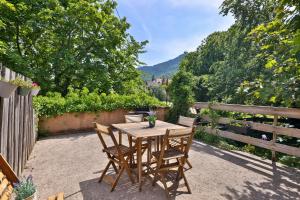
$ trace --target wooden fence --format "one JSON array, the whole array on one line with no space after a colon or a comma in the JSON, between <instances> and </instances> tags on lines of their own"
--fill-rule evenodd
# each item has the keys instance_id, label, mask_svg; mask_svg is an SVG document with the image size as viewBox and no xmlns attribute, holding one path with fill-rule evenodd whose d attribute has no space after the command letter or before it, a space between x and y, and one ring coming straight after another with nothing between
<instances>
[{"instance_id":1,"label":"wooden fence","mask_svg":"<svg viewBox=\"0 0 300 200\"><path fill-rule=\"evenodd\" d=\"M35 143L37 134L36 134L34 118L34 113L32 105L32 95L22 96L18 95L17 91L9 98L0 98L0 152L9 163L17 174L20 175L32 150ZM1 76L6 80L13 80L17 76L27 80L25 77L14 72L7 68L3 67L0 62L0 68Z\"/></svg>"},{"instance_id":2,"label":"wooden fence","mask_svg":"<svg viewBox=\"0 0 300 200\"><path fill-rule=\"evenodd\" d=\"M272 150L272 158L275 162L276 159L275 152L280 152L300 157L300 148L290 146L277 143L276 142L277 135L283 135L293 137L300 138L300 129L294 128L290 128L278 126L278 117L284 117L291 118L300 119L300 109L294 108L275 107L265 106L252 106L233 104L212 103L202 102L198 102L193 106L198 109L207 108L214 110L237 112L252 114L256 114L269 115L273 116L273 124L267 124L249 121L237 120L232 119L228 118L217 118L217 123L222 124L238 123L248 127L255 130L272 133L273 136L271 141L264 140L248 136L234 133L229 131L216 129L211 127L204 127L205 131L208 133L216 135L245 143L250 144L267 149ZM212 122L213 120L207 115L202 117L205 121Z\"/></svg>"}]
</instances>

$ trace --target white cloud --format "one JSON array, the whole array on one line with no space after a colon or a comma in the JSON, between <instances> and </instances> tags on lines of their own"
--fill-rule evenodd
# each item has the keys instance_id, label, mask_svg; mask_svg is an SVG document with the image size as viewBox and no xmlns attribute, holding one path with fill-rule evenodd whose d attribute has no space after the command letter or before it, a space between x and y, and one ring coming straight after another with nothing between
<instances>
[{"instance_id":1,"label":"white cloud","mask_svg":"<svg viewBox=\"0 0 300 200\"><path fill-rule=\"evenodd\" d=\"M202 7L200 8L206 7L210 7L217 8L222 4L223 0L166 0L169 2L171 6L180 7Z\"/></svg>"}]
</instances>

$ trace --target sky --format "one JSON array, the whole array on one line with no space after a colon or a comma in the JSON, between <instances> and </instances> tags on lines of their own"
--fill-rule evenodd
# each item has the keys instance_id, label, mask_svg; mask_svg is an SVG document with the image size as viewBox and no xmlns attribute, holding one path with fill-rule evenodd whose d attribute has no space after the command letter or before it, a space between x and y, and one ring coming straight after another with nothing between
<instances>
[{"instance_id":1,"label":"sky","mask_svg":"<svg viewBox=\"0 0 300 200\"><path fill-rule=\"evenodd\" d=\"M153 65L176 57L186 51L193 51L200 45L202 40L210 34L216 31L221 31L226 30L235 22L232 16L223 16L219 14L219 7L223 0L118 0L118 5L117 10L121 18L122 17L126 17L131 26L128 32L138 41L148 40L149 42L145 48L146 53L140 55L140 60L144 62L148 65Z\"/></svg>"}]
</instances>

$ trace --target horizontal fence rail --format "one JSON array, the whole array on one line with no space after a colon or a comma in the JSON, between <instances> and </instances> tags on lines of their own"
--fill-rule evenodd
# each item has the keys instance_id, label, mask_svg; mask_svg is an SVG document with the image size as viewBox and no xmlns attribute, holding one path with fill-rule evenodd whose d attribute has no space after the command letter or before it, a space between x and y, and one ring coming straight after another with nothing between
<instances>
[{"instance_id":1,"label":"horizontal fence rail","mask_svg":"<svg viewBox=\"0 0 300 200\"><path fill-rule=\"evenodd\" d=\"M210 108L216 110L228 111L235 112L239 112L253 114L271 115L275 115L284 117L300 119L300 109L294 108L277 107L265 106L254 106L250 105L230 104L214 103L202 102L199 102L195 103L194 107L198 109L205 108Z\"/></svg>"},{"instance_id":2,"label":"horizontal fence rail","mask_svg":"<svg viewBox=\"0 0 300 200\"><path fill-rule=\"evenodd\" d=\"M32 97L30 94L26 96L21 96L17 94L17 90L13 95L8 98L4 98L0 97L0 152L3 156L9 163L17 174L20 175L32 150L36 140L36 134L34 118L34 111L32 105ZM7 81L14 80L17 76L25 80L29 80L27 78L10 70L10 69L3 67L0 62L0 67L1 77Z\"/></svg>"},{"instance_id":3,"label":"horizontal fence rail","mask_svg":"<svg viewBox=\"0 0 300 200\"><path fill-rule=\"evenodd\" d=\"M291 118L300 119L300 109L296 108L273 107L269 106L254 106L234 104L213 103L203 102L198 102L193 106L198 109L203 109L208 108L214 110L226 111L231 112L238 112L252 114L256 114L269 115L273 116L273 124L267 124L250 121L241 120L237 120L228 118L221 117L217 118L215 123L221 124L225 124L238 123L251 129L264 132L272 133L272 140L268 141L256 138L249 136L238 134L226 130L221 130L211 127L204 127L204 131L210 134L218 135L222 137L253 145L267 149L272 150L272 159L276 160L275 152L279 152L300 157L300 148L290 146L282 144L276 143L277 135L283 135L298 138L300 138L300 129L294 128L290 128L278 126L278 118L279 116ZM201 119L208 122L214 122L208 115L203 115Z\"/></svg>"}]
</instances>

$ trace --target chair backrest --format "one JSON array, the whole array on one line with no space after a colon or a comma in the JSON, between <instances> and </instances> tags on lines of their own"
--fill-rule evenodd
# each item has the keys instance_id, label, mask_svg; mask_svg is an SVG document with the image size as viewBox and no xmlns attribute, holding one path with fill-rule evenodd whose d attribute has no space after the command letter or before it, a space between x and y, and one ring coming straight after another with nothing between
<instances>
[{"instance_id":1,"label":"chair backrest","mask_svg":"<svg viewBox=\"0 0 300 200\"><path fill-rule=\"evenodd\" d=\"M116 139L113 133L113 132L110 127L105 126L98 123L94 122L94 127L97 134L101 142L104 149L107 149L107 145L103 137L103 135L105 135L109 136L112 140L114 145L117 146L118 146L117 140Z\"/></svg>"},{"instance_id":2,"label":"chair backrest","mask_svg":"<svg viewBox=\"0 0 300 200\"><path fill-rule=\"evenodd\" d=\"M185 156L185 158L181 161L185 163L186 158L187 158L190 147L192 143L193 138L195 133L195 127L187 127L189 128L179 129L168 129L163 139L163 141L161 153L158 163L161 163L165 150L169 148L169 144L171 140L175 139L179 139L181 141L181 145L179 148L181 151Z\"/></svg>"},{"instance_id":3,"label":"chair backrest","mask_svg":"<svg viewBox=\"0 0 300 200\"><path fill-rule=\"evenodd\" d=\"M144 117L143 114L136 114L134 115L125 115L125 122L128 123L142 122Z\"/></svg>"},{"instance_id":4,"label":"chair backrest","mask_svg":"<svg viewBox=\"0 0 300 200\"><path fill-rule=\"evenodd\" d=\"M195 121L195 119L193 118L181 116L179 116L178 123L180 125L182 125L188 127L192 127L194 125Z\"/></svg>"}]
</instances>

